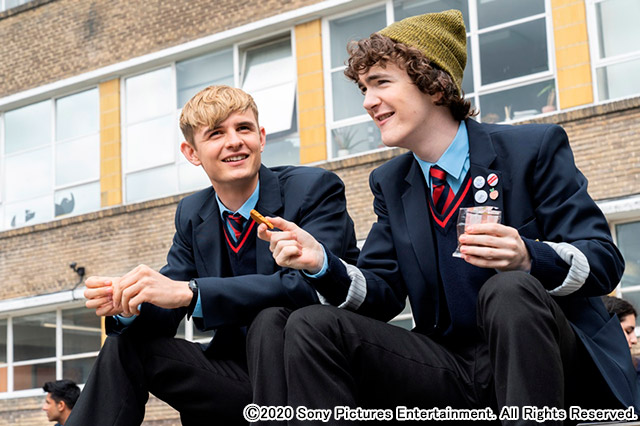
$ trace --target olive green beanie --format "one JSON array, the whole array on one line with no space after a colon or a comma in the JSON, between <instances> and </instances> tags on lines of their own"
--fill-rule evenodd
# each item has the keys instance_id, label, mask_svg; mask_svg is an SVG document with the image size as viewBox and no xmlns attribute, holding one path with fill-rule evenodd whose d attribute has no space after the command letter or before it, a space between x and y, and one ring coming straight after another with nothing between
<instances>
[{"instance_id":1,"label":"olive green beanie","mask_svg":"<svg viewBox=\"0 0 640 426\"><path fill-rule=\"evenodd\" d=\"M457 10L450 10L442 12L426 14L410 17L394 23L379 31L378 33L396 41L418 49L432 62L440 68L450 74L460 93L462 86L463 73L466 63L466 33L462 13Z\"/></svg>"}]
</instances>

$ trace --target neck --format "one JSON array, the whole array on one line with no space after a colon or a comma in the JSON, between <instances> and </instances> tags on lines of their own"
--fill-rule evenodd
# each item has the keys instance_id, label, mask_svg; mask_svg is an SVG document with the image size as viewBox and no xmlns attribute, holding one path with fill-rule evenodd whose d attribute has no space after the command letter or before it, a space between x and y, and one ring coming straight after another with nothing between
<instances>
[{"instance_id":1,"label":"neck","mask_svg":"<svg viewBox=\"0 0 640 426\"><path fill-rule=\"evenodd\" d=\"M58 422L60 425L64 425L66 422L70 414L70 410L62 413L58 421Z\"/></svg>"},{"instance_id":2,"label":"neck","mask_svg":"<svg viewBox=\"0 0 640 426\"><path fill-rule=\"evenodd\" d=\"M428 132L425 132L419 143L411 150L422 160L432 163L436 163L452 143L459 129L460 122L454 119L450 114L441 114L430 128Z\"/></svg>"},{"instance_id":3,"label":"neck","mask_svg":"<svg viewBox=\"0 0 640 426\"><path fill-rule=\"evenodd\" d=\"M251 181L245 182L234 181L234 182L227 184L220 184L220 183L213 185L216 192L220 200L229 210L236 211L248 200L255 190L258 182L258 176L256 175Z\"/></svg>"}]
</instances>

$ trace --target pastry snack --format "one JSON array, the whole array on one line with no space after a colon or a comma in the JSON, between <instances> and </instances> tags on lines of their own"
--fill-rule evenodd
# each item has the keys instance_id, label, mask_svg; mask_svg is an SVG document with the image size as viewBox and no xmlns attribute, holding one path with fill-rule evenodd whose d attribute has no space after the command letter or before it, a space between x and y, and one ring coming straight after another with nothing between
<instances>
[{"instance_id":1,"label":"pastry snack","mask_svg":"<svg viewBox=\"0 0 640 426\"><path fill-rule=\"evenodd\" d=\"M250 215L253 220L259 224L265 224L270 230L274 229L274 225L263 216L257 211L257 210L253 209L250 211Z\"/></svg>"}]
</instances>

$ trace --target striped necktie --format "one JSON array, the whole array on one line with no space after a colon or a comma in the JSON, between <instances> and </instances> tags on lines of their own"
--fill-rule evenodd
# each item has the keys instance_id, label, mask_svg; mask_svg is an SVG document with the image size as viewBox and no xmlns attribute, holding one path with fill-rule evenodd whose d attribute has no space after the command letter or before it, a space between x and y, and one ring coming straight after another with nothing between
<instances>
[{"instance_id":1,"label":"striped necktie","mask_svg":"<svg viewBox=\"0 0 640 426\"><path fill-rule=\"evenodd\" d=\"M238 213L229 214L231 213L225 211L224 215L229 226L233 230L236 242L238 241L241 234L243 233L245 220L243 216Z\"/></svg>"},{"instance_id":2,"label":"striped necktie","mask_svg":"<svg viewBox=\"0 0 640 426\"><path fill-rule=\"evenodd\" d=\"M446 179L447 173L437 165L435 165L430 168L429 174L430 172L432 191L432 198L437 213L442 214L450 205L455 195L451 189Z\"/></svg>"}]
</instances>

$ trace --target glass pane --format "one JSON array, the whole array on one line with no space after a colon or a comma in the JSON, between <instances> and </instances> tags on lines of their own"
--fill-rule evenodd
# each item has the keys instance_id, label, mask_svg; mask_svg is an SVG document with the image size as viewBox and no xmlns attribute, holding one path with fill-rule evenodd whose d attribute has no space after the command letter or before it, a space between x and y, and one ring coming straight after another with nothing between
<instances>
[{"instance_id":1,"label":"glass pane","mask_svg":"<svg viewBox=\"0 0 640 426\"><path fill-rule=\"evenodd\" d=\"M292 56L291 43L288 38L260 48L252 49L246 52L243 84L242 89L253 96L259 111L259 124L265 128L267 134L271 134L290 130L292 126L295 97L296 78L294 60Z\"/></svg>"},{"instance_id":2,"label":"glass pane","mask_svg":"<svg viewBox=\"0 0 640 426\"><path fill-rule=\"evenodd\" d=\"M51 148L47 147L38 150L6 158L6 201L9 202L37 197L50 194L52 190L52 174Z\"/></svg>"},{"instance_id":3,"label":"glass pane","mask_svg":"<svg viewBox=\"0 0 640 426\"><path fill-rule=\"evenodd\" d=\"M8 154L48 144L50 144L51 138L51 105L50 101L44 101L39 103L27 106L14 110L6 112L4 116L5 120L5 153Z\"/></svg>"},{"instance_id":4,"label":"glass pane","mask_svg":"<svg viewBox=\"0 0 640 426\"><path fill-rule=\"evenodd\" d=\"M607 0L596 4L596 10L600 47L600 57L603 58L636 51L639 49L638 42L640 38L640 26L638 26L638 19L640 16L640 2L637 0Z\"/></svg>"},{"instance_id":5,"label":"glass pane","mask_svg":"<svg viewBox=\"0 0 640 426\"><path fill-rule=\"evenodd\" d=\"M89 352L99 351L101 346L101 324L100 318L95 315L95 313L83 307L83 308L72 309L62 311L63 354L65 355Z\"/></svg>"},{"instance_id":6,"label":"glass pane","mask_svg":"<svg viewBox=\"0 0 640 426\"><path fill-rule=\"evenodd\" d=\"M471 42L470 37L467 37L467 61L464 74L463 73L463 78L462 89L465 94L474 93L473 74L473 64L472 57Z\"/></svg>"},{"instance_id":7,"label":"glass pane","mask_svg":"<svg viewBox=\"0 0 640 426\"><path fill-rule=\"evenodd\" d=\"M523 119L528 117L555 109L555 84L554 79L530 85L485 95L480 97L480 116L482 122L492 123L510 120ZM547 109L546 107L549 102L553 103Z\"/></svg>"},{"instance_id":8,"label":"glass pane","mask_svg":"<svg viewBox=\"0 0 640 426\"><path fill-rule=\"evenodd\" d=\"M0 364L7 363L7 319L1 319L0 322ZM2 382L1 375L0 376L0 387ZM6 379L5 382L6 384Z\"/></svg>"},{"instance_id":9,"label":"glass pane","mask_svg":"<svg viewBox=\"0 0 640 426\"><path fill-rule=\"evenodd\" d=\"M640 75L640 58L636 60L620 63L597 69L598 88L599 98L601 101L634 95L640 93L640 79L636 78L629 78L629 76L636 76Z\"/></svg>"},{"instance_id":10,"label":"glass pane","mask_svg":"<svg viewBox=\"0 0 640 426\"><path fill-rule=\"evenodd\" d=\"M126 201L129 203L172 195L177 193L177 188L176 165L171 165L130 174L126 176Z\"/></svg>"},{"instance_id":11,"label":"glass pane","mask_svg":"<svg viewBox=\"0 0 640 426\"><path fill-rule=\"evenodd\" d=\"M332 73L332 85L333 117L334 121L367 114L363 106L364 97L357 85L346 77L341 70Z\"/></svg>"},{"instance_id":12,"label":"glass pane","mask_svg":"<svg viewBox=\"0 0 640 426\"><path fill-rule=\"evenodd\" d=\"M179 192L181 193L198 190L210 186L211 184L208 177L202 167L197 167L188 162L186 163L180 163L178 166Z\"/></svg>"},{"instance_id":13,"label":"glass pane","mask_svg":"<svg viewBox=\"0 0 640 426\"><path fill-rule=\"evenodd\" d=\"M478 25L480 29L495 25L545 12L544 0L477 0L478 18Z\"/></svg>"},{"instance_id":14,"label":"glass pane","mask_svg":"<svg viewBox=\"0 0 640 426\"><path fill-rule=\"evenodd\" d=\"M42 223L53 219L53 194L48 196L32 199L25 201L9 204L5 206L4 225L5 228L14 228Z\"/></svg>"},{"instance_id":15,"label":"glass pane","mask_svg":"<svg viewBox=\"0 0 640 426\"><path fill-rule=\"evenodd\" d=\"M54 197L55 209L55 217L63 215L70 214L76 215L99 210L101 205L100 194L100 182L96 182L88 184L65 189L56 192Z\"/></svg>"},{"instance_id":16,"label":"glass pane","mask_svg":"<svg viewBox=\"0 0 640 426\"><path fill-rule=\"evenodd\" d=\"M56 381L56 369L55 362L50 362L48 363L30 365L16 366L14 368L14 390L21 390L41 388L44 383L48 381Z\"/></svg>"},{"instance_id":17,"label":"glass pane","mask_svg":"<svg viewBox=\"0 0 640 426\"><path fill-rule=\"evenodd\" d=\"M294 133L284 137L271 139L267 136L265 149L262 154L262 163L269 167L281 165L298 164L300 161L300 142L298 134Z\"/></svg>"},{"instance_id":18,"label":"glass pane","mask_svg":"<svg viewBox=\"0 0 640 426\"><path fill-rule=\"evenodd\" d=\"M467 0L394 0L394 17L397 22L407 17L428 13L433 13L440 12L451 9L456 9L462 12L466 29L469 31L468 10L468 4Z\"/></svg>"},{"instance_id":19,"label":"glass pane","mask_svg":"<svg viewBox=\"0 0 640 426\"><path fill-rule=\"evenodd\" d=\"M386 26L386 17L384 7L379 7L374 9L365 11L349 16L330 21L330 32L331 66L333 68L343 66L348 58L346 47L349 41L362 39L367 37Z\"/></svg>"},{"instance_id":20,"label":"glass pane","mask_svg":"<svg viewBox=\"0 0 640 426\"><path fill-rule=\"evenodd\" d=\"M174 115L170 114L156 119L129 126L126 135L126 164L125 171L133 171L173 162L175 161L174 152L176 136L177 126Z\"/></svg>"},{"instance_id":21,"label":"glass pane","mask_svg":"<svg viewBox=\"0 0 640 426\"><path fill-rule=\"evenodd\" d=\"M545 19L537 20L482 34L479 37L482 83L487 84L549 70L547 51L547 44Z\"/></svg>"},{"instance_id":22,"label":"glass pane","mask_svg":"<svg viewBox=\"0 0 640 426\"><path fill-rule=\"evenodd\" d=\"M171 77L171 69L168 67L126 79L126 123L129 124L152 118L169 113L173 110L173 97L172 95L173 85Z\"/></svg>"},{"instance_id":23,"label":"glass pane","mask_svg":"<svg viewBox=\"0 0 640 426\"><path fill-rule=\"evenodd\" d=\"M380 132L372 121L367 122L351 126L334 129L332 130L333 152L333 157L340 157L356 153L384 147L380 136Z\"/></svg>"},{"instance_id":24,"label":"glass pane","mask_svg":"<svg viewBox=\"0 0 640 426\"><path fill-rule=\"evenodd\" d=\"M76 182L99 179L100 175L100 148L99 135L97 133L86 137L56 144L55 155L56 159L55 170L56 179L55 180L56 186L67 185Z\"/></svg>"},{"instance_id":25,"label":"glass pane","mask_svg":"<svg viewBox=\"0 0 640 426\"><path fill-rule=\"evenodd\" d=\"M51 357L55 357L55 352L56 316L55 312L48 312L40 314L13 318L14 359L14 361L18 361Z\"/></svg>"},{"instance_id":26,"label":"glass pane","mask_svg":"<svg viewBox=\"0 0 640 426\"><path fill-rule=\"evenodd\" d=\"M99 131L99 97L98 88L58 99L56 102L56 140L60 140L77 137L97 132Z\"/></svg>"},{"instance_id":27,"label":"glass pane","mask_svg":"<svg viewBox=\"0 0 640 426\"><path fill-rule=\"evenodd\" d=\"M63 361L62 365L63 373L63 378L71 380L78 384L86 383L88 376L95 361L97 357L92 357L88 358L83 358Z\"/></svg>"},{"instance_id":28,"label":"glass pane","mask_svg":"<svg viewBox=\"0 0 640 426\"><path fill-rule=\"evenodd\" d=\"M616 225L617 245L621 252L625 261L625 271L621 281L622 288L633 286L640 286L640 240L637 235L640 235L640 221ZM640 303L635 306L640 309Z\"/></svg>"},{"instance_id":29,"label":"glass pane","mask_svg":"<svg viewBox=\"0 0 640 426\"><path fill-rule=\"evenodd\" d=\"M233 68L233 51L229 49L220 52L216 52L184 61L176 63L176 72L178 96L177 95L178 108L182 108L191 97L204 88L210 85L234 85Z\"/></svg>"}]
</instances>

